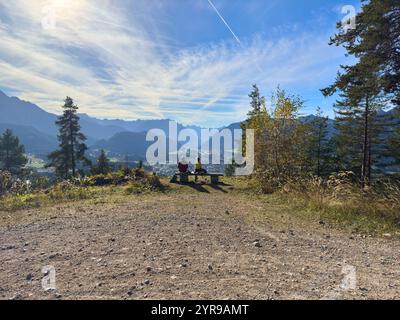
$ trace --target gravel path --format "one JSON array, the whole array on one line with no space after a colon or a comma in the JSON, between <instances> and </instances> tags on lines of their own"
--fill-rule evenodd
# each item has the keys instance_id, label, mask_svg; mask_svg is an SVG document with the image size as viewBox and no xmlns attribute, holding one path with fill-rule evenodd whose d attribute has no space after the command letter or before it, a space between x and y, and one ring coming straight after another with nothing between
<instances>
[{"instance_id":1,"label":"gravel path","mask_svg":"<svg viewBox=\"0 0 400 320\"><path fill-rule=\"evenodd\" d=\"M12 213L0 213L0 299L6 299L376 299L400 299L400 243L396 240L364 237L332 229L318 223L305 223L291 216L282 208L222 189L215 190L198 193L175 193L153 196L136 196L123 203L90 205L71 203L50 208L29 210ZM56 290L45 291L42 287L43 266L53 266L56 273Z\"/></svg>"}]
</instances>

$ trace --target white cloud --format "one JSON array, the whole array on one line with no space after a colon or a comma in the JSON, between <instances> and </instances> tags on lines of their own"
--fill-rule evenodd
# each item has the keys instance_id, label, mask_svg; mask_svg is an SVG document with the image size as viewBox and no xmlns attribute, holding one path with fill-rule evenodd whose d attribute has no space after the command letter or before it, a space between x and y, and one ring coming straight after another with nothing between
<instances>
[{"instance_id":1,"label":"white cloud","mask_svg":"<svg viewBox=\"0 0 400 320\"><path fill-rule=\"evenodd\" d=\"M257 83L265 90L272 90L276 85L291 86L297 83L316 85L327 74L336 72L327 65L333 59L338 59L340 52L327 47L327 35L317 37L300 35L275 42L256 36L251 39L241 39L244 47L239 47L233 40L187 48L180 48L156 28L144 28L150 25L157 25L162 14L163 6L156 7L153 15L134 15L122 1L116 6L114 1L65 0L37 1L16 0L0 4L0 17L5 18L0 24L0 86L14 89L23 98L31 101L53 112L58 110L62 100L66 95L72 96L81 107L81 111L99 117L132 119L173 117L183 123L225 123L239 120L247 113L248 103L247 94L252 83ZM43 8L51 2L57 4L57 27L53 30L42 30Z\"/></svg>"}]
</instances>

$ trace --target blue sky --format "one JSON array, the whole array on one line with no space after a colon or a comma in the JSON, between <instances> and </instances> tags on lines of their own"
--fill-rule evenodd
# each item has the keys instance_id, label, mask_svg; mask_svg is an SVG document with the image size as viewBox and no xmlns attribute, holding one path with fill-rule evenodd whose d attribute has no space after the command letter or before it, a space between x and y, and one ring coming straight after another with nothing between
<instances>
[{"instance_id":1,"label":"blue sky","mask_svg":"<svg viewBox=\"0 0 400 320\"><path fill-rule=\"evenodd\" d=\"M334 0L210 0L117 0L18 0L12 1L0 0L0 90L35 103L51 112L59 112L64 97L68 95L74 98L83 113L101 118L140 119L170 118L188 124L216 127L243 120L249 108L248 94L253 83L257 83L268 101L275 88L279 85L291 93L300 95L305 101L304 114L312 113L320 105L328 115L333 116L332 106L334 98L325 99L318 90L332 83L340 65L349 62L342 49L328 45L329 37L336 31L336 22L346 16L340 10L346 5L353 5L359 10L359 0L338 1Z\"/></svg>"}]
</instances>

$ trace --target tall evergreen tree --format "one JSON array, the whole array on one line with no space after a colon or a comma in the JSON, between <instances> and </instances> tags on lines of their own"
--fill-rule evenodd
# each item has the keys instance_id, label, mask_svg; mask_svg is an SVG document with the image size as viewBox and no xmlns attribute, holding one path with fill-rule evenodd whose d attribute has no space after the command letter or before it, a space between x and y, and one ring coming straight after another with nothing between
<instances>
[{"instance_id":1,"label":"tall evergreen tree","mask_svg":"<svg viewBox=\"0 0 400 320\"><path fill-rule=\"evenodd\" d=\"M338 46L342 45L347 50L348 54L354 56L357 60L356 64L352 66L344 66L345 75L341 75L340 79L358 70L362 70L367 68L375 70L377 78L377 84L379 91L383 91L394 98L394 102L400 105L400 2L397 0L362 0L363 4L361 12L356 17L356 25L354 29L348 30L343 30L340 23L338 24L339 32L331 39L331 43Z\"/></svg>"},{"instance_id":2,"label":"tall evergreen tree","mask_svg":"<svg viewBox=\"0 0 400 320\"><path fill-rule=\"evenodd\" d=\"M356 17L357 24L355 29L342 31L331 39L331 44L342 45L347 51L349 55L353 55L357 60L357 64L350 66L342 66L342 73L339 73L335 83L331 86L322 90L326 96L332 95L337 91L341 92L340 99L336 104L338 136L335 140L338 144L338 158L347 170L358 171L362 187L371 181L373 164L378 155L374 152L378 143L379 137L377 130L380 126L377 120L377 112L384 104L385 93L394 93L394 90L388 90L387 74L383 73L382 57L385 52L377 49L380 45L386 45L394 30L388 28L386 14L399 7L393 0L377 1L373 0L363 5L363 11ZM389 34L378 35L375 29L386 30ZM393 50L393 42L390 46Z\"/></svg>"},{"instance_id":3,"label":"tall evergreen tree","mask_svg":"<svg viewBox=\"0 0 400 320\"><path fill-rule=\"evenodd\" d=\"M247 120L241 125L242 130L244 131L248 129L254 130L255 136L255 143L254 147L255 159L255 171L259 170L263 170L266 164L266 155L268 151L266 149L266 124L269 120L269 116L266 110L266 101L264 96L262 96L257 85L253 85L251 93L249 94L250 102L250 109ZM243 144L243 152L245 155L246 149L246 138L244 133L242 140Z\"/></svg>"},{"instance_id":4,"label":"tall evergreen tree","mask_svg":"<svg viewBox=\"0 0 400 320\"><path fill-rule=\"evenodd\" d=\"M393 128L389 135L389 138L387 142L386 149L387 152L386 155L394 160L389 164L397 167L400 168L400 107L399 107L394 111L394 115L392 117L391 126L392 124Z\"/></svg>"},{"instance_id":5,"label":"tall evergreen tree","mask_svg":"<svg viewBox=\"0 0 400 320\"><path fill-rule=\"evenodd\" d=\"M390 157L391 155L394 159L394 163L392 163L398 167L400 166L400 127L397 127L394 132L392 136L389 141L389 145L388 145L390 152Z\"/></svg>"},{"instance_id":6,"label":"tall evergreen tree","mask_svg":"<svg viewBox=\"0 0 400 320\"><path fill-rule=\"evenodd\" d=\"M362 161L360 156L362 147L361 146L360 137L362 134L362 130L359 119L352 109L339 101L335 107L336 111L336 115L334 124L336 133L332 140L335 152L334 166L336 171L354 171L358 176L361 174L360 165Z\"/></svg>"},{"instance_id":7,"label":"tall evergreen tree","mask_svg":"<svg viewBox=\"0 0 400 320\"><path fill-rule=\"evenodd\" d=\"M48 156L50 162L47 166L54 167L58 176L67 179L72 176L76 175L78 165L81 163L87 164L89 162L85 156L85 152L88 148L84 142L86 139L85 135L80 132L81 128L79 124L79 117L77 114L78 107L74 103L72 98L67 97L63 106L63 113L56 122L56 124L59 128L59 133L58 137L59 143L59 149L55 151Z\"/></svg>"},{"instance_id":8,"label":"tall evergreen tree","mask_svg":"<svg viewBox=\"0 0 400 320\"><path fill-rule=\"evenodd\" d=\"M248 118L257 117L262 112L265 110L265 104L266 106L265 97L261 95L258 87L255 83L251 92L249 96L251 100L250 106L251 104L251 109L248 114Z\"/></svg>"},{"instance_id":9,"label":"tall evergreen tree","mask_svg":"<svg viewBox=\"0 0 400 320\"><path fill-rule=\"evenodd\" d=\"M24 146L20 144L18 137L15 137L10 129L7 129L0 138L0 169L8 171L13 174L20 174L22 169L27 163L27 159L24 154L25 152Z\"/></svg>"},{"instance_id":10,"label":"tall evergreen tree","mask_svg":"<svg viewBox=\"0 0 400 320\"><path fill-rule=\"evenodd\" d=\"M110 162L106 154L105 150L101 150L100 154L97 160L97 163L93 170L93 173L98 174L106 174L112 171L111 170Z\"/></svg>"},{"instance_id":11,"label":"tall evergreen tree","mask_svg":"<svg viewBox=\"0 0 400 320\"><path fill-rule=\"evenodd\" d=\"M317 109L316 117L309 124L309 129L308 133L309 137L306 143L306 149L308 161L307 162L310 170L314 175L321 176L329 175L332 170L332 149L330 144L330 140L328 136L328 124L329 118L325 116L320 108Z\"/></svg>"},{"instance_id":12,"label":"tall evergreen tree","mask_svg":"<svg viewBox=\"0 0 400 320\"><path fill-rule=\"evenodd\" d=\"M355 172L359 176L362 186L369 184L372 178L373 170L373 166L381 155L379 145L381 142L380 137L380 133L382 129L382 118L377 117L378 111L382 109L384 104L380 95L373 87L364 86L359 83L351 82L342 87L343 93L340 95L341 99L335 104L336 117L335 121L336 131L335 144L339 170L349 170Z\"/></svg>"}]
</instances>

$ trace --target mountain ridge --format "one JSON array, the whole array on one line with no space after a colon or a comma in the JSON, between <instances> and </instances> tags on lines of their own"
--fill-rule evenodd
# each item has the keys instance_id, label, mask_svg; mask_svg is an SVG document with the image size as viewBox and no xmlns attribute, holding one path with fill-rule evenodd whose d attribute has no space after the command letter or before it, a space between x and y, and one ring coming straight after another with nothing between
<instances>
[{"instance_id":1,"label":"mountain ridge","mask_svg":"<svg viewBox=\"0 0 400 320\"><path fill-rule=\"evenodd\" d=\"M57 129L55 123L58 115L45 111L37 105L21 99L17 97L10 97L0 90L0 114L2 115L0 119L0 123L7 123L17 125L31 126L44 133L49 134L57 134ZM153 128L159 128L167 131L170 119L133 120L111 119L99 119L84 113L79 113L81 127L83 132L89 137L96 138L97 140L108 139L117 133L126 131L137 132L145 132ZM183 128L192 128L197 130L202 128L195 125L186 125L178 123L178 129Z\"/></svg>"},{"instance_id":2,"label":"mountain ridge","mask_svg":"<svg viewBox=\"0 0 400 320\"><path fill-rule=\"evenodd\" d=\"M25 146L27 152L31 153L44 155L49 153L55 149L57 145L57 135L58 131L55 122L58 116L44 110L37 105L27 101L22 100L16 97L8 97L5 93L0 90L0 131L4 131L7 128L12 129ZM167 139L169 139L168 135L170 119L134 120L128 121L120 119L111 120L109 119L99 119L83 113L79 114L82 131L88 138L87 143L92 150L97 149L104 148L116 154L130 154L143 156L146 148L150 145L145 138L145 134L148 130L156 128L162 130L167 133ZM194 125L189 126L177 123L178 133L183 129L189 128L194 129L200 135L201 127ZM335 133L334 120L328 119L328 134L330 137ZM236 122L218 129L226 128L230 130L239 129L242 122ZM303 122L308 123L315 119L316 115L309 115L298 118ZM382 111L383 114L390 114L390 109L388 112Z\"/></svg>"}]
</instances>

